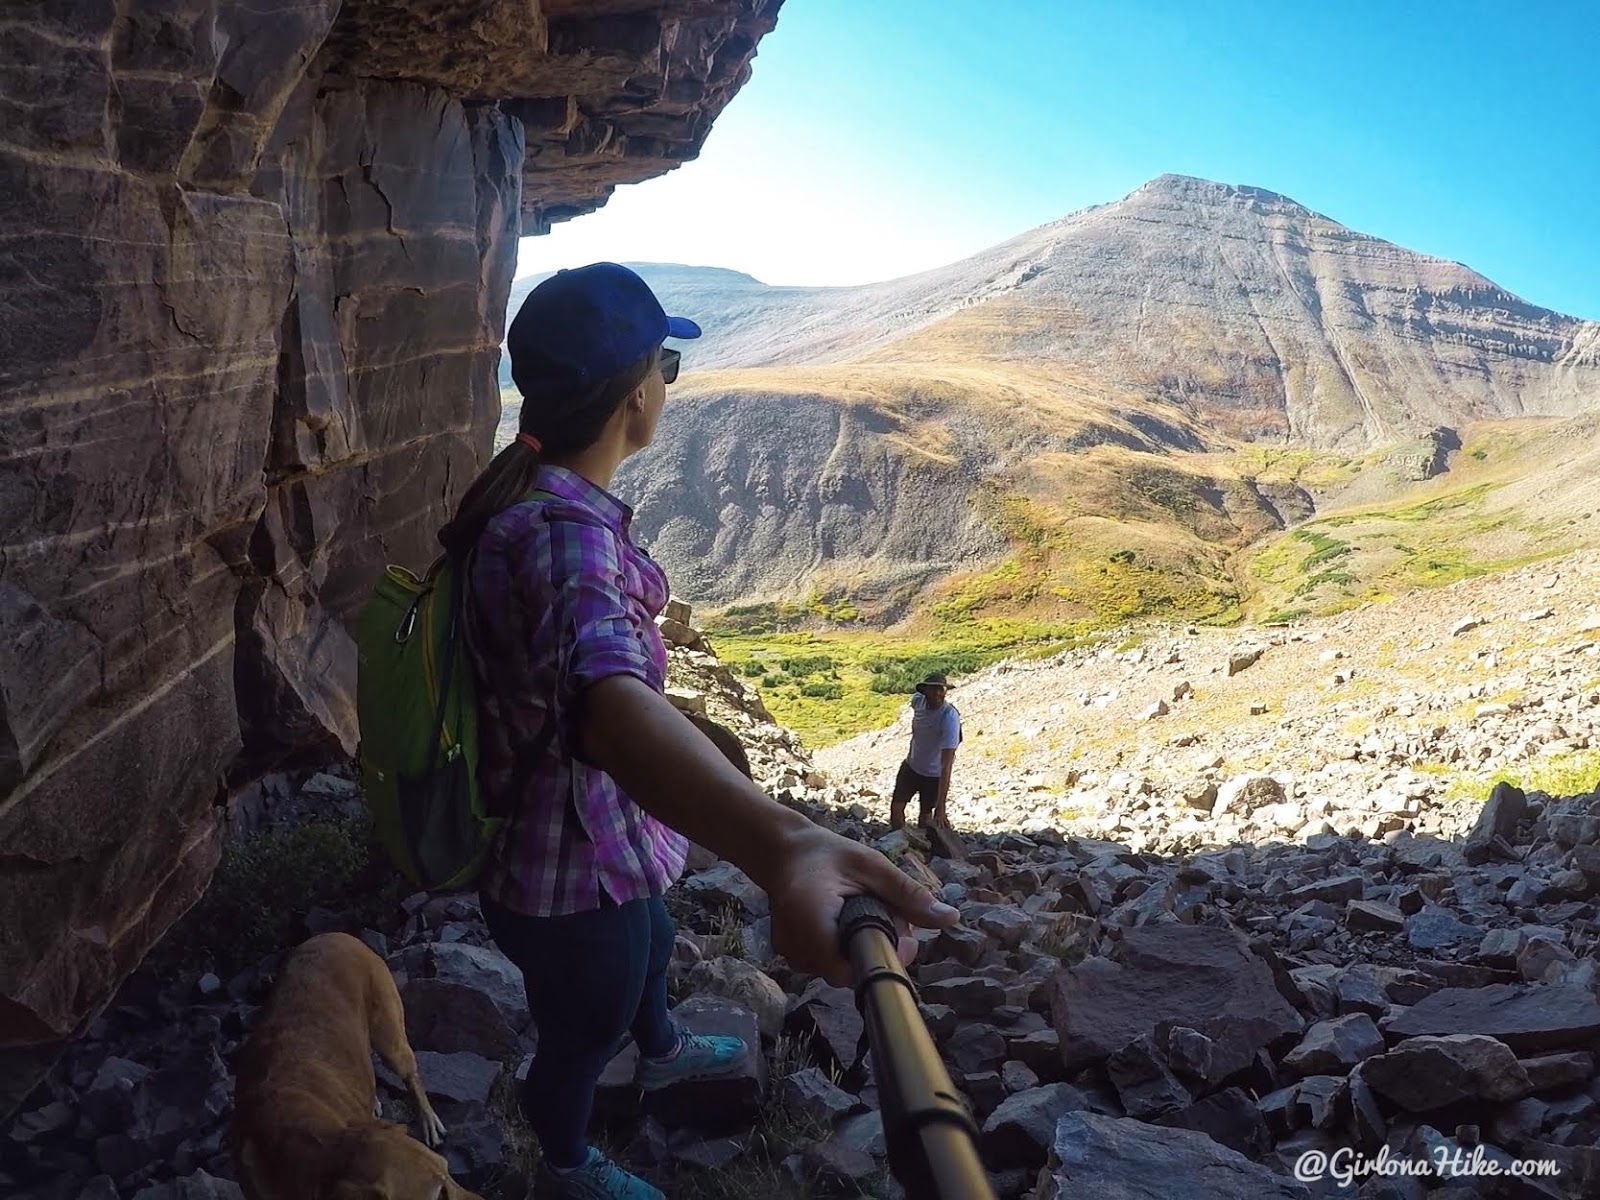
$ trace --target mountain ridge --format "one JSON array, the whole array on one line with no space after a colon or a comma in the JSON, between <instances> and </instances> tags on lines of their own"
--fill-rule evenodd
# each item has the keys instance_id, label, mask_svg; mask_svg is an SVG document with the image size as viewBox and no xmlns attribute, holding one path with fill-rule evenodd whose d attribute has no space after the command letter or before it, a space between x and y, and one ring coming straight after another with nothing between
<instances>
[{"instance_id":1,"label":"mountain ridge","mask_svg":"<svg viewBox=\"0 0 1600 1200\"><path fill-rule=\"evenodd\" d=\"M692 368L846 362L865 355L926 358L926 346L900 347L897 342L985 304L1016 301L1038 310L1063 301L1113 328L1060 328L1049 344L1029 342L1024 357L1107 358L1126 369L1112 380L1156 397L1196 397L1219 418L1241 405L1235 392L1263 392L1275 419L1234 422L1237 436L1293 438L1318 445L1371 445L1432 426L1488 416L1577 411L1559 374L1600 366L1600 326L1529 302L1458 262L1417 253L1353 229L1272 190L1163 173L1114 203L1089 206L950 264L881 283L824 288L767 285L739 271L632 263L674 309L700 319L707 336L689 350ZM1183 308L1227 318L1186 332L1214 348L1223 380L1199 378L1162 354L1163 330L1136 322L1131 340L1114 328L1137 300L1139 317L1165 315L1168 332ZM1406 342L1456 348L1458 378L1416 379L1416 364L1404 362ZM1460 374L1493 374L1493 362L1542 375L1503 390L1477 388ZM1311 359L1319 379L1270 379L1285 357ZM1393 412L1362 394L1394 390L1394 373L1412 394ZM1237 248L1267 244L1271 261L1240 261ZM540 277L515 284L514 305ZM1443 402L1429 406L1426 392L1443 392ZM1231 295L1220 288L1232 274L1238 286ZM1117 269L1133 257L1135 270Z\"/></svg>"},{"instance_id":2,"label":"mountain ridge","mask_svg":"<svg viewBox=\"0 0 1600 1200\"><path fill-rule=\"evenodd\" d=\"M1363 234L1272 190L1164 174L1118 200L1082 209L951 264L883 283L831 288L772 287L743 272L638 263L668 309L699 320L707 335L685 346L684 371L654 446L623 465L616 482L639 506L639 529L690 599L715 604L794 594L844 595L889 621L933 603L1067 620L1148 613L1170 601L1188 619L1225 615L1248 588L1233 557L1255 540L1313 516L1352 484L1370 505L1448 467L1466 429L1529 416L1564 422L1600 406L1600 326L1529 303L1467 267ZM1257 471L1252 445L1312 454L1321 482Z\"/></svg>"}]
</instances>

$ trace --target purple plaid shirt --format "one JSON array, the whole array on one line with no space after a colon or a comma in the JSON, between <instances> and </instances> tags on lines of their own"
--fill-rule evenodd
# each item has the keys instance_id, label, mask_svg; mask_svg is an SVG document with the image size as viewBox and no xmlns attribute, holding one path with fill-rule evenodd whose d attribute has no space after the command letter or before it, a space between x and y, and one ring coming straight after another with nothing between
<instances>
[{"instance_id":1,"label":"purple plaid shirt","mask_svg":"<svg viewBox=\"0 0 1600 1200\"><path fill-rule=\"evenodd\" d=\"M481 892L510 910L539 917L596 909L603 889L617 904L662 893L682 874L687 840L639 808L606 773L574 757L576 700L586 686L613 675L632 674L659 691L664 687L666 654L654 621L669 597L665 574L628 536L632 509L574 472L546 464L539 472L536 487L549 493L517 505L494 517L479 541L471 576L472 650L479 687L480 781L509 822L491 852L479 884ZM520 747L533 743L553 712L556 735L532 770L522 794L510 797Z\"/></svg>"}]
</instances>

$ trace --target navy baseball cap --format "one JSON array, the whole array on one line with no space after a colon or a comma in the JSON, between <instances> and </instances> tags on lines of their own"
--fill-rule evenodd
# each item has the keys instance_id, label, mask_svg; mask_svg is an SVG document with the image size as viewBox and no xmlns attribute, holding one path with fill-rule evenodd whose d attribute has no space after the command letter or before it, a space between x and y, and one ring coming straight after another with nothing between
<instances>
[{"instance_id":1,"label":"navy baseball cap","mask_svg":"<svg viewBox=\"0 0 1600 1200\"><path fill-rule=\"evenodd\" d=\"M557 272L528 293L511 325L506 338L514 383L525 398L579 396L636 363L669 338L690 339L702 336L699 326L686 318L668 316L647 284L636 273L621 265L604 262Z\"/></svg>"}]
</instances>

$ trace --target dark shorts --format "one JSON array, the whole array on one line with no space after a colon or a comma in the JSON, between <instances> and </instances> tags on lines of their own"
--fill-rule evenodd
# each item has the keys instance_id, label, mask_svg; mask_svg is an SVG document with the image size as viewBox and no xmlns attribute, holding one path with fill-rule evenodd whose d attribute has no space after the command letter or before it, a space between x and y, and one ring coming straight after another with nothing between
<instances>
[{"instance_id":1,"label":"dark shorts","mask_svg":"<svg viewBox=\"0 0 1600 1200\"><path fill-rule=\"evenodd\" d=\"M914 793L919 799L919 823L926 823L932 820L937 805L940 781L939 776L927 776L913 770L907 762L902 762L895 783L892 798L892 807L902 808Z\"/></svg>"}]
</instances>

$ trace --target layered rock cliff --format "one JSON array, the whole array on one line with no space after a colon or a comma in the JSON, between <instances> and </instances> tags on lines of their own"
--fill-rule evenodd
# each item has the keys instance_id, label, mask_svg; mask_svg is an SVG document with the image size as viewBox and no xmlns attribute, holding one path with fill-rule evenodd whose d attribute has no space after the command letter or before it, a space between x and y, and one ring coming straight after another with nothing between
<instances>
[{"instance_id":1,"label":"layered rock cliff","mask_svg":"<svg viewBox=\"0 0 1600 1200\"><path fill-rule=\"evenodd\" d=\"M71 1034L203 888L218 855L218 800L263 764L354 742L352 617L382 562L427 563L437 525L486 456L499 410L495 370L517 238L602 204L616 184L646 178L694 157L717 114L739 88L782 0L477 0L349 0L266 8L233 0L78 0L10 5L0 46L0 264L0 570L0 1046L43 1043Z\"/></svg>"}]
</instances>

